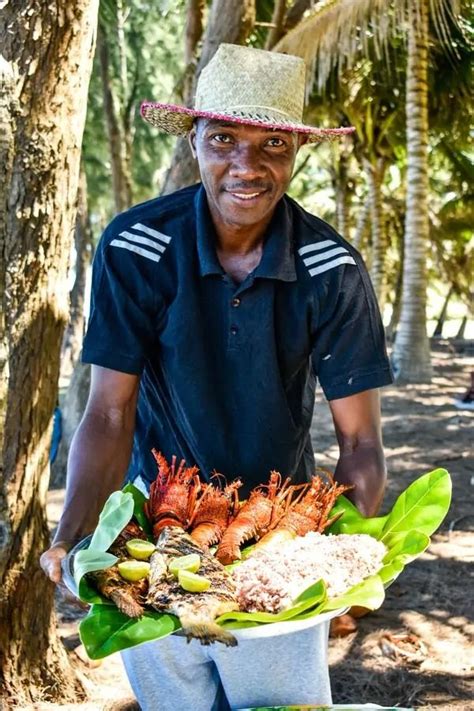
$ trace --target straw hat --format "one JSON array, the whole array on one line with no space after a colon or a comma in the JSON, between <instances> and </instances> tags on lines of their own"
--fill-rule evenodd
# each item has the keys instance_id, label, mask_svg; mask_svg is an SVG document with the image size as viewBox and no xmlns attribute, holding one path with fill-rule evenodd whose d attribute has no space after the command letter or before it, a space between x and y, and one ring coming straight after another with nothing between
<instances>
[{"instance_id":1,"label":"straw hat","mask_svg":"<svg viewBox=\"0 0 474 711\"><path fill-rule=\"evenodd\" d=\"M214 56L202 71L197 84L194 109L166 103L142 102L141 115L148 122L166 132L175 135L186 135L192 128L195 118L201 117L294 132L306 134L308 143L337 138L354 131L354 127L334 128L318 128L303 124L303 114L305 94L305 61L295 56L229 44L221 44Z\"/></svg>"}]
</instances>

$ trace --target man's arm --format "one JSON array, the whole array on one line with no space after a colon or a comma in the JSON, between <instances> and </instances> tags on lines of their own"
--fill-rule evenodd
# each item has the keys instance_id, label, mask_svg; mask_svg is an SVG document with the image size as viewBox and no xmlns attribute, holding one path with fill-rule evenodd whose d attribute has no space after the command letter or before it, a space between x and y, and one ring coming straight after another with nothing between
<instances>
[{"instance_id":1,"label":"man's arm","mask_svg":"<svg viewBox=\"0 0 474 711\"><path fill-rule=\"evenodd\" d=\"M92 366L90 395L84 415L72 441L68 461L68 466L65 505L51 548L42 555L40 562L44 570L55 583L61 580L60 561L75 542L94 530L102 507L110 494L121 487L129 462L132 447L139 382L139 376L119 372L97 366Z\"/></svg>"},{"instance_id":2,"label":"man's arm","mask_svg":"<svg viewBox=\"0 0 474 711\"><path fill-rule=\"evenodd\" d=\"M373 516L377 514L383 498L386 480L386 467L382 444L379 389L372 389L344 398L333 400L329 402L340 450L340 455L335 473L335 480L340 483L353 484L356 488L346 494L365 516Z\"/></svg>"}]
</instances>

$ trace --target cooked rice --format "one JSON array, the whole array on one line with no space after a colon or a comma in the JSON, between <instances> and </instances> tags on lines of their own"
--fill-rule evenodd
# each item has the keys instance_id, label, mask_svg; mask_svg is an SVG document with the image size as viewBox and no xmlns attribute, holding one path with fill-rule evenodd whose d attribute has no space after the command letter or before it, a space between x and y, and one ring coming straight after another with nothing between
<instances>
[{"instance_id":1,"label":"cooked rice","mask_svg":"<svg viewBox=\"0 0 474 711\"><path fill-rule=\"evenodd\" d=\"M233 575L236 581L238 602L241 610L252 612L259 611L278 612L290 606L292 602L302 591L321 578L326 582L329 597L338 596L380 569L387 550L383 544L367 534L355 534L323 535L319 533L310 532L305 536L296 538L274 546L270 545L258 550L234 570Z\"/></svg>"}]
</instances>

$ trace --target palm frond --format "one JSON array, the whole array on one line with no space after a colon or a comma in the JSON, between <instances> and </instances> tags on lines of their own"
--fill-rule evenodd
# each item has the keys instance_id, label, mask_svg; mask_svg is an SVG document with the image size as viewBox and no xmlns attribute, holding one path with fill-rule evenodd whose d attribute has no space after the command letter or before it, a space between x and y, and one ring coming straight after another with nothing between
<instances>
[{"instance_id":1,"label":"palm frond","mask_svg":"<svg viewBox=\"0 0 474 711\"><path fill-rule=\"evenodd\" d=\"M308 67L315 69L314 80L320 90L324 86L332 69L337 66L341 72L350 65L359 54L367 56L369 43L372 42L376 55L379 59L383 54L390 36L398 31L405 24L407 3L422 0L324 0L292 30L279 41L273 50L296 55L305 59ZM459 11L459 0L430 0L430 7L435 27L444 42L449 36L449 29L454 18Z\"/></svg>"}]
</instances>

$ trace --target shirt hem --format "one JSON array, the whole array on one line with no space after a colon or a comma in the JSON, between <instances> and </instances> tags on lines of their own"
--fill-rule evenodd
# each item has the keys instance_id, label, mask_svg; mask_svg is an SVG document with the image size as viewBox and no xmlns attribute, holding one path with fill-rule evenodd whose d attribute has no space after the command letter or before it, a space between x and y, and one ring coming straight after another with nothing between
<instances>
[{"instance_id":1,"label":"shirt hem","mask_svg":"<svg viewBox=\"0 0 474 711\"><path fill-rule=\"evenodd\" d=\"M134 375L140 375L143 370L143 363L132 358L104 351L86 349L82 351L81 362L92 364L111 369L116 371Z\"/></svg>"},{"instance_id":2,"label":"shirt hem","mask_svg":"<svg viewBox=\"0 0 474 711\"><path fill-rule=\"evenodd\" d=\"M352 375L348 374L347 379L344 383L340 383L336 385L328 387L321 383L322 388L326 398L329 401L346 397L368 390L385 386L390 384L394 381L392 373L389 367L382 370L374 371L360 375Z\"/></svg>"}]
</instances>

